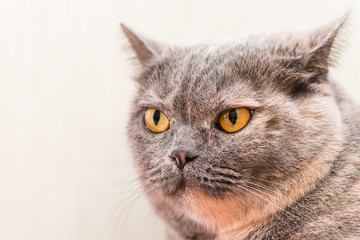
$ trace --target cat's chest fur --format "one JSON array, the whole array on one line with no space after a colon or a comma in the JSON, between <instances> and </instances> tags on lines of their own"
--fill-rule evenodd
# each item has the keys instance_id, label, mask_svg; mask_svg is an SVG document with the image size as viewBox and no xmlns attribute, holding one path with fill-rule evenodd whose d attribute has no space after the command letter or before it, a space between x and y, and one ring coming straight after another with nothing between
<instances>
[{"instance_id":1,"label":"cat's chest fur","mask_svg":"<svg viewBox=\"0 0 360 240\"><path fill-rule=\"evenodd\" d=\"M138 83L138 92L133 104L128 126L128 135L136 165L144 191L156 212L166 222L168 239L226 240L285 239L356 239L360 234L360 114L359 106L329 78L328 70L332 62L331 49L346 20L346 16L313 32L253 35L230 41L207 43L184 47L166 46L136 35L126 27L122 26L141 65L141 70L136 79Z\"/></svg>"}]
</instances>

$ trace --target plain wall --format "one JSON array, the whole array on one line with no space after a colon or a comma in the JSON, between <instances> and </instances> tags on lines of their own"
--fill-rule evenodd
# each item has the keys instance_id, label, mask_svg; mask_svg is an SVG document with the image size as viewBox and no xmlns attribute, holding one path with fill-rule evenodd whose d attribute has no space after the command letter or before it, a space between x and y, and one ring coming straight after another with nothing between
<instances>
[{"instance_id":1,"label":"plain wall","mask_svg":"<svg viewBox=\"0 0 360 240\"><path fill-rule=\"evenodd\" d=\"M360 49L360 1L328 0L270 0L241 1L237 0L189 0L177 1L155 0L150 1L100 0L1 0L0 5L0 240L113 240L161 239L163 234L161 222L148 207L137 182L126 138L126 125L131 99L136 87L131 78L137 69L131 65L132 52L123 49L127 44L118 24L123 22L147 36L169 43L188 44L213 38L229 37L242 33L283 29L299 29L312 28L331 21L351 8L353 12L348 34L344 37L348 43L338 68L331 70L348 92L360 101L360 67L359 63Z\"/></svg>"}]
</instances>

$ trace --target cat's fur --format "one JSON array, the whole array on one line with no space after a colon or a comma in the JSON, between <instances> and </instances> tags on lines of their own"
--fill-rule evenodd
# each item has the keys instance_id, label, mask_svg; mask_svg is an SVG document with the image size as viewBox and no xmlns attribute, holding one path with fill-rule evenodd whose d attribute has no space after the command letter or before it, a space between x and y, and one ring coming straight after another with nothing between
<instances>
[{"instance_id":1,"label":"cat's fur","mask_svg":"<svg viewBox=\"0 0 360 240\"><path fill-rule=\"evenodd\" d=\"M151 41L135 34L124 25L122 27L141 65L141 73L137 75L138 90L128 125L128 134L136 164L144 190L157 214L163 218L168 227L167 232L168 239L226 240L237 239L360 239L360 109L328 75L331 51L347 16L334 23L311 32L293 33L261 34L220 42L211 42L185 47L168 46ZM217 123L219 114L225 110L239 107L253 108L254 112L248 125L238 132L228 133L219 129ZM144 122L144 110L148 107L155 108L164 113L170 121L170 129L161 133L153 133L146 129ZM198 156L181 170L170 156L173 151L186 151Z\"/></svg>"}]
</instances>

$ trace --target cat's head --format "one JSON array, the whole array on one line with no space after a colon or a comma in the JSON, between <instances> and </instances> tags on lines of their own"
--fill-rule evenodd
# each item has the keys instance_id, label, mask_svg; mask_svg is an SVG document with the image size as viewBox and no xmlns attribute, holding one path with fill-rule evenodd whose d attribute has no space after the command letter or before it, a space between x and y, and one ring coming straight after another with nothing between
<instances>
[{"instance_id":1,"label":"cat's head","mask_svg":"<svg viewBox=\"0 0 360 240\"><path fill-rule=\"evenodd\" d=\"M154 196L183 204L197 205L191 208L199 217L207 213L196 212L206 202L230 199L241 199L245 205L247 201L259 201L264 203L254 205L260 208L266 206L267 202L260 197L272 201L266 194L278 193L283 202L289 203L307 191L327 173L335 153L341 142L341 122L333 91L328 76L328 68L331 63L330 54L334 42L346 18L312 32L266 34L252 35L227 41L213 42L184 47L169 46L151 41L130 31L126 26L122 26L140 63L140 72L137 76L138 89L128 124L128 134L136 163L145 191ZM282 205L277 199L273 204Z\"/></svg>"}]
</instances>

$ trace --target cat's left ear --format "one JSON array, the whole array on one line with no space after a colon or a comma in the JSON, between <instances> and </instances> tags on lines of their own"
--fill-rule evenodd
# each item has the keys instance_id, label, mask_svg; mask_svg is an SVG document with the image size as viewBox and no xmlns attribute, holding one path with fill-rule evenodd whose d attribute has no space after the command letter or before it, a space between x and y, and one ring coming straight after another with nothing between
<instances>
[{"instance_id":1,"label":"cat's left ear","mask_svg":"<svg viewBox=\"0 0 360 240\"><path fill-rule=\"evenodd\" d=\"M339 50L340 44L334 44L334 42L339 40L341 34L339 34L342 30L348 18L349 18L350 12L349 12L339 19L338 19L331 24L321 28L314 32L310 35L310 39L309 45L311 46L310 50L306 53L299 59L301 64L303 68L306 72L311 72L320 74L323 73L327 73L329 66L333 65L337 62L335 58Z\"/></svg>"},{"instance_id":2,"label":"cat's left ear","mask_svg":"<svg viewBox=\"0 0 360 240\"><path fill-rule=\"evenodd\" d=\"M120 25L125 35L129 41L137 57L137 58L143 66L147 64L150 60L161 54L162 51L164 47L164 45L155 42L140 35L136 34L132 31L125 25L121 23Z\"/></svg>"}]
</instances>

